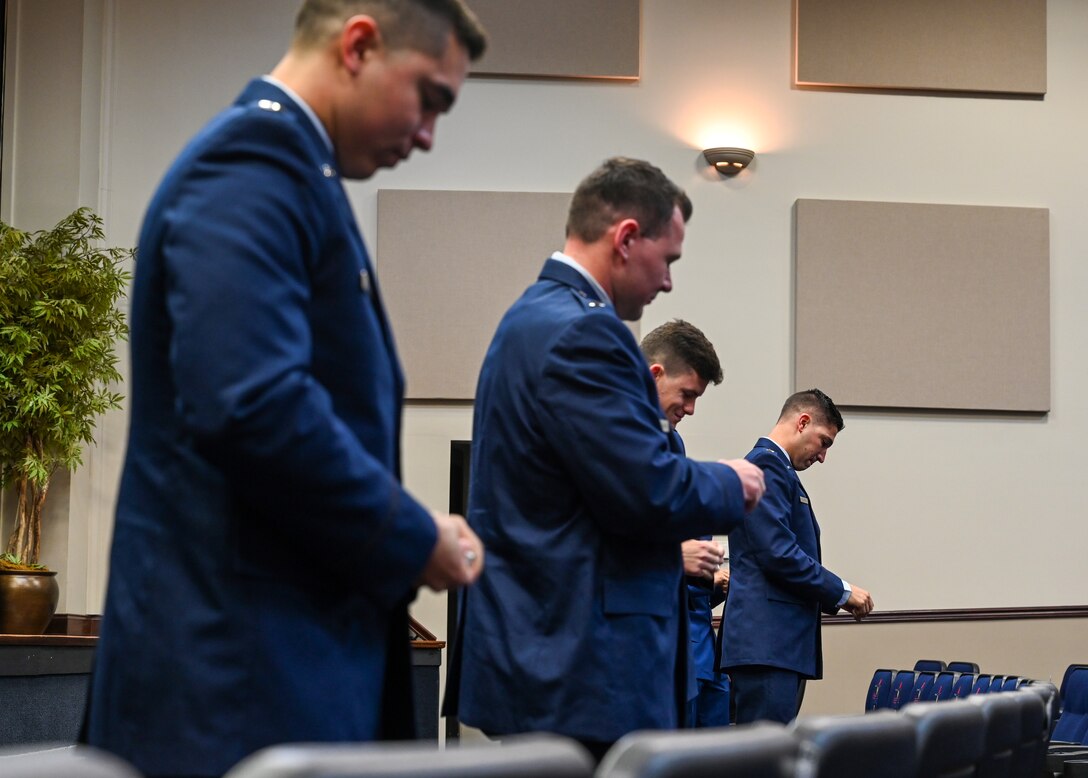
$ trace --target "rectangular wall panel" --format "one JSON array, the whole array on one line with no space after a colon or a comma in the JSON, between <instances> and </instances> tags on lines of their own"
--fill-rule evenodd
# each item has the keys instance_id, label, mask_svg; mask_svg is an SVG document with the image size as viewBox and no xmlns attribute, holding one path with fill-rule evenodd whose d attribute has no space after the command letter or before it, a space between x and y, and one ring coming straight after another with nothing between
<instances>
[{"instance_id":1,"label":"rectangular wall panel","mask_svg":"<svg viewBox=\"0 0 1088 778\"><path fill-rule=\"evenodd\" d=\"M802 199L796 202L796 389L818 386L840 404L851 406L1041 412L1050 410L1049 216L1048 209Z\"/></svg>"},{"instance_id":2,"label":"rectangular wall panel","mask_svg":"<svg viewBox=\"0 0 1088 778\"><path fill-rule=\"evenodd\" d=\"M473 0L470 4L489 33L489 46L484 56L472 69L473 75L503 75L586 78L635 79L639 77L640 47L640 0Z\"/></svg>"},{"instance_id":3,"label":"rectangular wall panel","mask_svg":"<svg viewBox=\"0 0 1088 778\"><path fill-rule=\"evenodd\" d=\"M479 371L488 345L503 314L537 277L545 259L554 251L562 248L570 193L485 192L411 190L380 190L378 196L377 253L379 278L407 378L407 398L472 400Z\"/></svg>"},{"instance_id":4,"label":"rectangular wall panel","mask_svg":"<svg viewBox=\"0 0 1088 778\"><path fill-rule=\"evenodd\" d=\"M914 90L943 90L1038 95L1046 93L1046 0L795 0L796 62L795 83L805 85Z\"/></svg>"}]
</instances>

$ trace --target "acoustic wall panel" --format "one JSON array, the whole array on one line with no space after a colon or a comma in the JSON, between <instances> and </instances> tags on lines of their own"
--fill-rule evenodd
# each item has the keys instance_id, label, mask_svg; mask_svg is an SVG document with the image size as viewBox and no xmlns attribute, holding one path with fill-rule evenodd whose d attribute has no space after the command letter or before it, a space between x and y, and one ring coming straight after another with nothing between
<instances>
[{"instance_id":1,"label":"acoustic wall panel","mask_svg":"<svg viewBox=\"0 0 1088 778\"><path fill-rule=\"evenodd\" d=\"M1029 412L1047 412L1050 407L1049 217L1048 209L799 199L796 203L795 388L820 387L838 403L853 406Z\"/></svg>"},{"instance_id":2,"label":"acoustic wall panel","mask_svg":"<svg viewBox=\"0 0 1088 778\"><path fill-rule=\"evenodd\" d=\"M471 6L489 33L489 45L484 57L471 68L474 75L505 75L578 78L635 79L639 77L640 49L640 0L473 0Z\"/></svg>"},{"instance_id":3,"label":"acoustic wall panel","mask_svg":"<svg viewBox=\"0 0 1088 778\"><path fill-rule=\"evenodd\" d=\"M408 399L472 400L485 351L505 310L534 282L545 259L554 251L562 248L570 193L552 193L380 190L378 194L377 254L380 282L406 375Z\"/></svg>"},{"instance_id":4,"label":"acoustic wall panel","mask_svg":"<svg viewBox=\"0 0 1088 778\"><path fill-rule=\"evenodd\" d=\"M1046 0L795 0L795 82L800 85L913 90L942 90L1037 95L1046 93Z\"/></svg>"}]
</instances>

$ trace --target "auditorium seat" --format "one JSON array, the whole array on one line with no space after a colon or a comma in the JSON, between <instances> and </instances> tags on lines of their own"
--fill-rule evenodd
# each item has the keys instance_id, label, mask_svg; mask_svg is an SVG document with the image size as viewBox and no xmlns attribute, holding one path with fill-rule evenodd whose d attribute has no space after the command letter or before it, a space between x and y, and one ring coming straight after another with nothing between
<instances>
[{"instance_id":1,"label":"auditorium seat","mask_svg":"<svg viewBox=\"0 0 1088 778\"><path fill-rule=\"evenodd\" d=\"M0 774L5 778L140 778L139 773L132 767L118 758L104 752L85 746L62 745L51 747L47 744L36 744L33 751L18 747L0 749Z\"/></svg>"},{"instance_id":2,"label":"auditorium seat","mask_svg":"<svg viewBox=\"0 0 1088 778\"><path fill-rule=\"evenodd\" d=\"M1010 675L1005 677L1002 686L1002 691L1015 691L1019 686L1021 679L1017 676Z\"/></svg>"},{"instance_id":3,"label":"auditorium seat","mask_svg":"<svg viewBox=\"0 0 1088 778\"><path fill-rule=\"evenodd\" d=\"M991 676L987 674L979 674L975 679L971 692L973 694L987 694L990 690Z\"/></svg>"},{"instance_id":4,"label":"auditorium seat","mask_svg":"<svg viewBox=\"0 0 1088 778\"><path fill-rule=\"evenodd\" d=\"M1056 742L1083 744L1088 744L1088 665L1070 665L1063 678L1060 692L1061 712L1052 734L1052 740Z\"/></svg>"},{"instance_id":5,"label":"auditorium seat","mask_svg":"<svg viewBox=\"0 0 1088 778\"><path fill-rule=\"evenodd\" d=\"M941 703L933 702L915 704L904 709L900 715L914 722L916 729L916 743L918 768L917 775L927 778L966 778L973 775L977 764L984 752L985 723L981 712L976 705L964 700L955 700Z\"/></svg>"},{"instance_id":6,"label":"auditorium seat","mask_svg":"<svg viewBox=\"0 0 1088 778\"><path fill-rule=\"evenodd\" d=\"M891 696L889 702L889 707L893 710L898 710L908 704L914 687L915 675L913 671L901 670L896 672L892 685Z\"/></svg>"},{"instance_id":7,"label":"auditorium seat","mask_svg":"<svg viewBox=\"0 0 1088 778\"><path fill-rule=\"evenodd\" d=\"M952 698L954 688L958 674L950 671L945 671L937 674L933 686L933 699L937 701L944 701Z\"/></svg>"},{"instance_id":8,"label":"auditorium seat","mask_svg":"<svg viewBox=\"0 0 1088 778\"><path fill-rule=\"evenodd\" d=\"M976 676L973 674L964 672L959 675L955 681L951 695L953 699L963 699L971 695L973 689Z\"/></svg>"},{"instance_id":9,"label":"auditorium seat","mask_svg":"<svg viewBox=\"0 0 1088 778\"><path fill-rule=\"evenodd\" d=\"M921 659L916 661L913 668L916 672L923 671L931 671L935 673L947 670L945 662L941 660L925 659Z\"/></svg>"},{"instance_id":10,"label":"auditorium seat","mask_svg":"<svg viewBox=\"0 0 1088 778\"><path fill-rule=\"evenodd\" d=\"M1010 775L1014 778L1038 778L1045 762L1049 732L1047 724L1046 703L1045 698L1026 686L1007 696L1020 706L1021 723L1019 744L1013 756L1013 763Z\"/></svg>"},{"instance_id":11,"label":"auditorium seat","mask_svg":"<svg viewBox=\"0 0 1088 778\"><path fill-rule=\"evenodd\" d=\"M1003 690L1004 677L999 675L991 675L988 689L988 693L997 693Z\"/></svg>"},{"instance_id":12,"label":"auditorium seat","mask_svg":"<svg viewBox=\"0 0 1088 778\"><path fill-rule=\"evenodd\" d=\"M935 699L934 694L934 686L936 673L931 671L923 671L917 673L909 702L932 701Z\"/></svg>"},{"instance_id":13,"label":"auditorium seat","mask_svg":"<svg viewBox=\"0 0 1088 778\"><path fill-rule=\"evenodd\" d=\"M1021 686L1020 689L1038 695L1043 701L1044 707L1046 738L1049 742L1050 737L1060 713L1060 695L1057 687L1052 682L1032 681Z\"/></svg>"},{"instance_id":14,"label":"auditorium seat","mask_svg":"<svg viewBox=\"0 0 1088 778\"><path fill-rule=\"evenodd\" d=\"M223 778L399 778L424 776L434 778L592 778L594 762L584 748L573 740L553 735L527 735L507 738L499 745L465 745L438 750L435 743L403 742L347 744L300 744L273 746L249 756L229 771Z\"/></svg>"},{"instance_id":15,"label":"auditorium seat","mask_svg":"<svg viewBox=\"0 0 1088 778\"><path fill-rule=\"evenodd\" d=\"M725 775L740 778L791 778L794 774L799 742L780 724L765 722L750 725L696 730L634 732L624 736L608 751L596 774L597 778L720 778Z\"/></svg>"},{"instance_id":16,"label":"auditorium seat","mask_svg":"<svg viewBox=\"0 0 1088 778\"><path fill-rule=\"evenodd\" d=\"M809 778L913 778L919 775L916 762L915 729L910 720L902 714L886 710L865 715L849 716L828 716L797 719L790 727L801 744L797 775ZM722 776L731 774L722 771Z\"/></svg>"},{"instance_id":17,"label":"auditorium seat","mask_svg":"<svg viewBox=\"0 0 1088 778\"><path fill-rule=\"evenodd\" d=\"M948 670L961 673L969 673L976 676L980 671L980 668L978 664L973 662L957 661L948 662L947 668Z\"/></svg>"},{"instance_id":18,"label":"auditorium seat","mask_svg":"<svg viewBox=\"0 0 1088 778\"><path fill-rule=\"evenodd\" d=\"M871 711L888 708L890 704L892 683L894 671L890 669L877 669L874 673L866 696L865 711Z\"/></svg>"},{"instance_id":19,"label":"auditorium seat","mask_svg":"<svg viewBox=\"0 0 1088 778\"><path fill-rule=\"evenodd\" d=\"M1022 737L1022 711L1020 703L1013 694L994 695L976 695L969 698L967 703L974 705L981 711L984 721L984 751L977 763L976 778L1006 778L1010 776L1014 760L1018 752Z\"/></svg>"}]
</instances>

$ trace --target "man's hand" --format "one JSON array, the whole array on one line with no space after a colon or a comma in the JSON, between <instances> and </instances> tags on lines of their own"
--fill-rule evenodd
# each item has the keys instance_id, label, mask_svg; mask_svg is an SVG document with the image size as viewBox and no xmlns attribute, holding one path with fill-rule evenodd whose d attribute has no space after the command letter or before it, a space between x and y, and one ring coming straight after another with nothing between
<instances>
[{"instance_id":1,"label":"man's hand","mask_svg":"<svg viewBox=\"0 0 1088 778\"><path fill-rule=\"evenodd\" d=\"M724 594L728 594L730 575L729 567L725 567L715 572L714 577L714 588L719 590Z\"/></svg>"},{"instance_id":2,"label":"man's hand","mask_svg":"<svg viewBox=\"0 0 1088 778\"><path fill-rule=\"evenodd\" d=\"M843 608L852 614L856 621L860 621L864 618L872 611L874 604L871 596L868 591L856 586L852 586L852 590L849 598L843 606Z\"/></svg>"},{"instance_id":3,"label":"man's hand","mask_svg":"<svg viewBox=\"0 0 1088 778\"><path fill-rule=\"evenodd\" d=\"M724 558L724 550L718 542L711 540L694 540L683 541L681 547L685 574L693 577L712 578L718 570Z\"/></svg>"},{"instance_id":4,"label":"man's hand","mask_svg":"<svg viewBox=\"0 0 1088 778\"><path fill-rule=\"evenodd\" d=\"M761 468L744 459L736 459L734 460L719 460L719 462L733 469L740 479L742 485L746 511L750 512L759 502L765 491L764 475Z\"/></svg>"},{"instance_id":5,"label":"man's hand","mask_svg":"<svg viewBox=\"0 0 1088 778\"><path fill-rule=\"evenodd\" d=\"M481 542L461 515L432 512L439 536L426 565L419 578L419 583L437 591L470 585L477 579L482 571L484 562L484 550Z\"/></svg>"}]
</instances>

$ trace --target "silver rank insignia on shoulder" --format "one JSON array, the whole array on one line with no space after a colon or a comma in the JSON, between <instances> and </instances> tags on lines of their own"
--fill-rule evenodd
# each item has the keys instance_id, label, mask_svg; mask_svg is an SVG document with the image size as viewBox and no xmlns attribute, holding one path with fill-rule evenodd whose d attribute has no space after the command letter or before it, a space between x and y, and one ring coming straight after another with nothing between
<instances>
[{"instance_id":1,"label":"silver rank insignia on shoulder","mask_svg":"<svg viewBox=\"0 0 1088 778\"><path fill-rule=\"evenodd\" d=\"M332 178L335 174L335 170L328 164L326 163L321 166L322 174L327 178Z\"/></svg>"},{"instance_id":2,"label":"silver rank insignia on shoulder","mask_svg":"<svg viewBox=\"0 0 1088 778\"><path fill-rule=\"evenodd\" d=\"M671 432L671 426L669 421L665 418L660 418L659 423L663 432L667 434Z\"/></svg>"},{"instance_id":3,"label":"silver rank insignia on shoulder","mask_svg":"<svg viewBox=\"0 0 1088 778\"><path fill-rule=\"evenodd\" d=\"M800 502L807 505L810 504L809 498L803 495L800 495Z\"/></svg>"},{"instance_id":4,"label":"silver rank insignia on shoulder","mask_svg":"<svg viewBox=\"0 0 1088 778\"><path fill-rule=\"evenodd\" d=\"M604 303L594 300L589 300L587 304L589 308L605 307Z\"/></svg>"},{"instance_id":5,"label":"silver rank insignia on shoulder","mask_svg":"<svg viewBox=\"0 0 1088 778\"><path fill-rule=\"evenodd\" d=\"M363 293L369 296L371 293L371 284L369 272L365 269L360 270L359 277L360 288Z\"/></svg>"},{"instance_id":6,"label":"silver rank insignia on shoulder","mask_svg":"<svg viewBox=\"0 0 1088 778\"><path fill-rule=\"evenodd\" d=\"M277 112L281 110L282 106L279 102L267 99L262 99L258 101L257 105L260 109Z\"/></svg>"}]
</instances>

